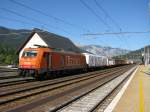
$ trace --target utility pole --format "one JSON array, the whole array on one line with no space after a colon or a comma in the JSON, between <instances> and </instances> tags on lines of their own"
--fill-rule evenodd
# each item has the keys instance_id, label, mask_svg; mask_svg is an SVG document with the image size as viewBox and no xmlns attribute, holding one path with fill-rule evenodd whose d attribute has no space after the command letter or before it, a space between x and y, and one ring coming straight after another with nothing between
<instances>
[{"instance_id":1,"label":"utility pole","mask_svg":"<svg viewBox=\"0 0 150 112\"><path fill-rule=\"evenodd\" d=\"M150 46L146 46L145 48L144 46L144 62L145 66L149 65L150 63Z\"/></svg>"}]
</instances>

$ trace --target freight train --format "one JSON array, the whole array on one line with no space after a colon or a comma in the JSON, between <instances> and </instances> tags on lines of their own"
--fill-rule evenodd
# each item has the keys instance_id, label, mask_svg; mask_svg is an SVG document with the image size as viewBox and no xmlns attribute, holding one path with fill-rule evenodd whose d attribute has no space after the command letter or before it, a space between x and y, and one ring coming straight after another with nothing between
<instances>
[{"instance_id":1,"label":"freight train","mask_svg":"<svg viewBox=\"0 0 150 112\"><path fill-rule=\"evenodd\" d=\"M93 54L85 53L76 53L63 51L59 50L55 50L51 48L45 47L41 47L37 48L25 48L21 58L19 60L19 70L18 68L19 75L24 76L30 75L31 76L38 79L51 77L51 75L69 72L78 71L87 71L88 69L92 69L100 67L116 65L120 65L127 64L127 61L123 60L119 60L110 61L107 57L103 56L98 56Z\"/></svg>"}]
</instances>

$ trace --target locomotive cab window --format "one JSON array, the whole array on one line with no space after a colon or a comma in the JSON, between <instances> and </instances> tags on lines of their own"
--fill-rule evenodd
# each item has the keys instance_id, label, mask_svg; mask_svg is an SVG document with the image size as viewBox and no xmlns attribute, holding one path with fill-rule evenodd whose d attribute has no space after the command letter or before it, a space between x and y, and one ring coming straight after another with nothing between
<instances>
[{"instance_id":1,"label":"locomotive cab window","mask_svg":"<svg viewBox=\"0 0 150 112\"><path fill-rule=\"evenodd\" d=\"M48 52L44 52L43 56L44 58L48 58L49 57L49 53Z\"/></svg>"},{"instance_id":2,"label":"locomotive cab window","mask_svg":"<svg viewBox=\"0 0 150 112\"><path fill-rule=\"evenodd\" d=\"M22 57L36 57L37 55L37 51L24 51Z\"/></svg>"}]
</instances>

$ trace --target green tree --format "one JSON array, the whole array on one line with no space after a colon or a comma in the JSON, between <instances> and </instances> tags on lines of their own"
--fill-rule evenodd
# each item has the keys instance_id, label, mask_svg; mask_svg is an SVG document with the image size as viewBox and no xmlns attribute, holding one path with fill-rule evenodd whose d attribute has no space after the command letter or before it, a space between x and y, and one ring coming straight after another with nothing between
<instances>
[{"instance_id":1,"label":"green tree","mask_svg":"<svg viewBox=\"0 0 150 112\"><path fill-rule=\"evenodd\" d=\"M5 59L5 63L8 64L12 64L12 55L7 55Z\"/></svg>"}]
</instances>

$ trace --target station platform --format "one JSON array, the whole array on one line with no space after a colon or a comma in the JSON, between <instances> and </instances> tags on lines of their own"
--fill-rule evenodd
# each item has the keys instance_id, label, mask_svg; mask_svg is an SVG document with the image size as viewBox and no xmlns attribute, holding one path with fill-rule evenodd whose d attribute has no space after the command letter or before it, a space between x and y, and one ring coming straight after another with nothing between
<instances>
[{"instance_id":1,"label":"station platform","mask_svg":"<svg viewBox=\"0 0 150 112\"><path fill-rule=\"evenodd\" d=\"M105 112L111 112L109 111L116 112L150 112L150 66L148 66L140 65L137 69L137 70L131 77L128 82L127 80L128 85L126 84L125 83L126 88L120 97L120 99L117 95L108 107L107 107ZM121 91L119 92L123 91L124 86ZM116 101L114 101L118 99L120 100ZM115 103L117 104L112 104ZM118 94L119 96L119 93Z\"/></svg>"}]
</instances>

